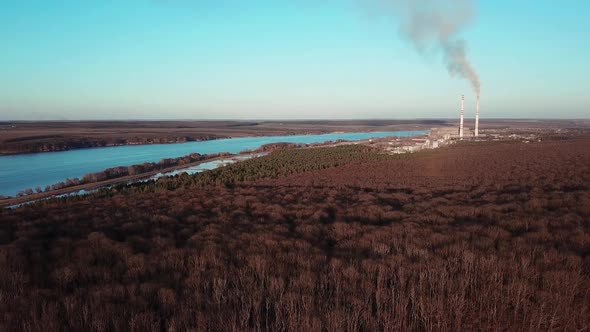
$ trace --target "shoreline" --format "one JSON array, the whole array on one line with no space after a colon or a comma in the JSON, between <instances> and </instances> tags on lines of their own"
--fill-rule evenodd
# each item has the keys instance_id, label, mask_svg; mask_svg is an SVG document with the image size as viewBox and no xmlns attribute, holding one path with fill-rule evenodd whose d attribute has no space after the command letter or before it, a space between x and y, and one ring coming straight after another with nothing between
<instances>
[{"instance_id":1,"label":"shoreline","mask_svg":"<svg viewBox=\"0 0 590 332\"><path fill-rule=\"evenodd\" d=\"M369 133L376 132L374 133L389 132L384 130L372 131L367 131L361 130L359 131L324 131L284 133L277 135L263 135L265 134L257 135L242 135L218 137L214 138L188 141L182 141L162 143L137 143L115 144L111 144L103 146L96 146L49 151L27 152L0 152L0 157L5 156L28 155L33 155L40 154L61 152L83 150L90 150L100 148L107 148L129 146L139 146L162 145L187 144L198 142L203 142L228 139L247 138L274 137L281 136L295 136L318 135L353 133ZM422 131L424 130L409 129L405 130L392 130L395 131Z\"/></svg>"},{"instance_id":2,"label":"shoreline","mask_svg":"<svg viewBox=\"0 0 590 332\"><path fill-rule=\"evenodd\" d=\"M0 208L4 208L16 205L30 203L39 200L52 198L56 196L63 195L83 190L90 191L125 182L134 182L143 179L149 178L160 173L163 174L178 170L187 169L201 164L218 160L235 158L241 156L259 153L263 147L263 145L254 150L247 150L236 153L231 153L221 156L217 156L201 160L193 163L189 163L170 167L139 174L124 176L93 183L88 183L59 189L46 192L36 193L29 195L18 197L13 197L6 199L0 200ZM318 143L302 144L295 148L335 147L340 145L365 144L372 142L371 138L351 141L345 140L327 141ZM273 144L282 144L285 142L278 142ZM360 134L366 131L359 131ZM383 131L374 131L378 133Z\"/></svg>"},{"instance_id":3,"label":"shoreline","mask_svg":"<svg viewBox=\"0 0 590 332\"><path fill-rule=\"evenodd\" d=\"M239 138L237 137L223 136L225 137L220 137L187 141L166 142L164 143L159 142L157 143L134 143L136 142L121 144L109 144L102 146L92 146L86 147L65 149L48 151L42 151L30 152L32 151L24 152L0 152L0 157L4 156L27 155L31 155L40 154L61 152L81 150L90 150L100 148L107 148L127 146L139 146L160 145L183 144L187 143L198 142L202 142L225 139Z\"/></svg>"},{"instance_id":4,"label":"shoreline","mask_svg":"<svg viewBox=\"0 0 590 332\"><path fill-rule=\"evenodd\" d=\"M432 128L425 126L418 128L403 127L399 128L380 128L376 130L356 130L352 129L344 131L340 130L318 129L294 130L282 132L278 132L257 134L256 132L245 134L230 135L214 137L206 139L200 139L184 141L161 142L143 143L136 142L117 144L107 144L103 146L94 146L46 151L28 151L10 152L0 151L0 157L6 156L29 155L60 152L83 150L89 150L101 148L110 148L126 146L139 146L162 145L185 144L191 143L212 141L225 139L248 138L273 137L280 136L294 136L335 134L352 133L392 132L405 131L427 131Z\"/></svg>"},{"instance_id":5,"label":"shoreline","mask_svg":"<svg viewBox=\"0 0 590 332\"><path fill-rule=\"evenodd\" d=\"M148 179L158 174L164 174L178 170L186 169L206 163L218 160L237 158L238 157L262 152L258 149L242 153L230 154L209 158L196 162L167 168L134 175L129 175L117 178L106 180L100 182L83 184L54 190L48 192L34 193L35 194L19 197L13 197L6 199L0 201L0 209L8 208L14 205L28 204L40 200L55 198L60 195L64 195L83 190L87 191L96 190L109 186L123 183L136 182L144 179ZM336 147L335 146L351 144L366 144L369 140L361 140L359 141L349 141L311 144L308 146L301 146L296 148ZM239 159L237 162L243 161Z\"/></svg>"},{"instance_id":6,"label":"shoreline","mask_svg":"<svg viewBox=\"0 0 590 332\"><path fill-rule=\"evenodd\" d=\"M55 198L56 196L63 195L83 190L87 191L100 189L107 186L119 184L125 182L134 182L139 180L146 179L161 173L163 174L200 165L201 164L218 160L229 159L237 157L246 154L229 154L231 155L220 156L206 159L196 162L167 168L134 175L129 175L122 177L106 180L100 182L83 184L75 186L58 189L47 192L37 193L21 197L15 197L3 200L0 200L0 208L6 208L13 205L24 204L35 201L45 199Z\"/></svg>"}]
</instances>

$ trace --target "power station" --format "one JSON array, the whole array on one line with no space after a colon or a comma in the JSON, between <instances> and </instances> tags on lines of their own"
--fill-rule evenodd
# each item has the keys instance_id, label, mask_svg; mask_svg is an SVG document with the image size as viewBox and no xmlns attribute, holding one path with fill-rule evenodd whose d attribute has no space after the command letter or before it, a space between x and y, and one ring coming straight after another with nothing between
<instances>
[{"instance_id":1,"label":"power station","mask_svg":"<svg viewBox=\"0 0 590 332\"><path fill-rule=\"evenodd\" d=\"M464 123L465 103L465 99L464 95L461 95L460 113L459 136L460 139L463 139L464 135L465 135L464 130ZM480 106L480 98L479 94L477 95L476 104L475 126L474 131L474 137L478 137L479 135L479 128Z\"/></svg>"}]
</instances>

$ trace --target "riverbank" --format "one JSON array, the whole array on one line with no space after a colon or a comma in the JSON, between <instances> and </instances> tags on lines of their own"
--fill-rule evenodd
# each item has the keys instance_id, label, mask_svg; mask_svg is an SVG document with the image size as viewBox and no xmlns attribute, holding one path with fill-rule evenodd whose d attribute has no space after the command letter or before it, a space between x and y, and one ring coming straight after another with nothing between
<instances>
[{"instance_id":1,"label":"riverbank","mask_svg":"<svg viewBox=\"0 0 590 332\"><path fill-rule=\"evenodd\" d=\"M125 183L131 183L153 179L159 175L165 176L176 171L191 173L189 170L197 166L217 161L232 160L235 162L266 154L278 149L288 148L323 147L336 146L344 144L353 144L353 142L324 142L303 146L287 143L275 143L262 146L254 150L248 150L235 154L227 154L217 155L194 162L182 164L132 175L128 175L101 181L71 186L66 187L23 196L0 199L0 208L30 203L37 201L84 191L89 192Z\"/></svg>"},{"instance_id":2,"label":"riverbank","mask_svg":"<svg viewBox=\"0 0 590 332\"><path fill-rule=\"evenodd\" d=\"M138 170L129 170L128 174L121 168L148 163L155 163L164 167L175 166L168 161L176 158L185 157L194 153L202 155L211 155L221 153L235 154L249 150L254 150L264 145L280 143L311 144L340 140L357 141L365 139L393 136L404 137L423 135L428 131L397 131L393 132L358 132L334 134L253 137L225 139L179 144L166 144L101 148L50 153L29 154L0 157L0 163L2 170L0 174L0 195L13 196L24 190L30 195L34 191L38 192L47 187L62 182L71 185L78 185L74 178L89 175L98 175L82 182L93 182L105 180L120 176L142 173L154 169L142 167ZM190 160L182 163L186 164L198 160ZM97 174L106 170L105 176Z\"/></svg>"},{"instance_id":3,"label":"riverbank","mask_svg":"<svg viewBox=\"0 0 590 332\"><path fill-rule=\"evenodd\" d=\"M83 139L71 138L49 138L49 139L34 137L30 139L24 139L26 147L22 151L10 146L16 142L16 146L23 143L19 141L5 141L0 144L0 156L6 156L28 154L57 152L86 149L99 148L139 145L168 144L178 144L192 142L206 141L218 139L232 138L228 136L200 136L196 137L190 136L185 137L163 138L162 139L154 138L143 138L144 141L125 141L117 138L114 142L107 142L107 140L99 138L87 138Z\"/></svg>"},{"instance_id":4,"label":"riverbank","mask_svg":"<svg viewBox=\"0 0 590 332\"><path fill-rule=\"evenodd\" d=\"M302 145L289 143L273 143L262 146L254 150L247 150L234 154L225 154L200 160L196 162L183 164L133 175L128 175L102 181L82 184L18 197L12 197L5 199L0 199L0 208L30 203L40 200L47 199L79 192L82 191L92 191L120 184L138 182L142 180L148 180L160 174L165 175L175 171L180 171L187 170L196 166L217 161L230 159L236 159L236 162L244 160L244 156L255 156L261 153L266 154L278 149L291 148L306 148L335 147L344 145L363 144L370 144L373 140L360 140L358 141L332 141Z\"/></svg>"},{"instance_id":5,"label":"riverbank","mask_svg":"<svg viewBox=\"0 0 590 332\"><path fill-rule=\"evenodd\" d=\"M159 174L164 174L197 166L206 163L213 162L219 160L237 158L244 155L242 154L232 154L204 159L197 162L156 170L140 174L125 176L98 182L78 185L45 192L37 193L20 197L13 197L0 200L0 208L3 208L15 205L24 204L35 201L73 193L81 191L91 191L101 189L110 186L125 183L136 182L153 177Z\"/></svg>"}]
</instances>

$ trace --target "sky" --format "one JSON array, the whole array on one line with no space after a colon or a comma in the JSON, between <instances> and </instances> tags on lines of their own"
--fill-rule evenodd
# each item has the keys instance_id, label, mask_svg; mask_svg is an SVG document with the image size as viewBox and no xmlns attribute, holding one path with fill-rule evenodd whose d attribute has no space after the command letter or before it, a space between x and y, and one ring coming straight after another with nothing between
<instances>
[{"instance_id":1,"label":"sky","mask_svg":"<svg viewBox=\"0 0 590 332\"><path fill-rule=\"evenodd\" d=\"M460 94L466 94L467 116L474 116L475 97L468 81L449 75L440 53L435 50L419 53L401 33L395 13L368 7L363 0L89 0L0 0L0 120L169 119L375 119L453 118L457 116ZM469 58L481 78L481 118L590 118L590 43L589 2L575 0L553 1L473 0L476 16L457 36L467 41Z\"/></svg>"}]
</instances>

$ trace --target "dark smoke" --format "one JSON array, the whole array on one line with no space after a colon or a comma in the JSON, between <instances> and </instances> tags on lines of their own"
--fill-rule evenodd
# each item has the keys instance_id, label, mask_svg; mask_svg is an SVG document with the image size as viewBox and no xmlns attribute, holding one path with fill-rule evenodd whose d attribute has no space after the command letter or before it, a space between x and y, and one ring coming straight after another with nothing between
<instances>
[{"instance_id":1,"label":"dark smoke","mask_svg":"<svg viewBox=\"0 0 590 332\"><path fill-rule=\"evenodd\" d=\"M401 24L401 32L414 46L421 53L433 50L440 50L450 75L468 79L478 96L480 92L480 82L478 74L469 61L466 50L466 42L457 36L462 29L470 23L474 16L472 0L361 0L366 4L385 10L398 18Z\"/></svg>"}]
</instances>

